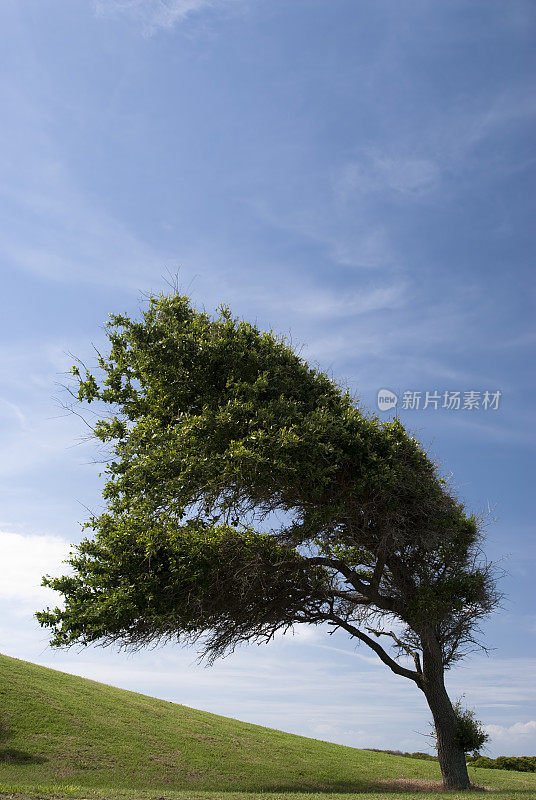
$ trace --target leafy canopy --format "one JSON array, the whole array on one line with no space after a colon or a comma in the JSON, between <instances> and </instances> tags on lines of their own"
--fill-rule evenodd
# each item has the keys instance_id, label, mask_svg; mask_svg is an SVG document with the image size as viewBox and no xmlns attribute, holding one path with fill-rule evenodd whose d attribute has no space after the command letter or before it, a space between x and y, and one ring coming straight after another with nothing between
<instances>
[{"instance_id":1,"label":"leafy canopy","mask_svg":"<svg viewBox=\"0 0 536 800\"><path fill-rule=\"evenodd\" d=\"M451 493L418 441L407 433L398 419L383 421L361 409L346 390L298 356L286 340L233 317L225 305L215 319L194 309L186 296L152 296L140 320L114 314L106 325L110 354L99 356L97 373L74 366L78 400L105 409L93 432L112 452L106 467L105 512L86 522L94 536L84 539L69 559L73 574L44 581L65 595L65 607L38 613L40 624L52 628L55 646L98 641L137 646L164 639L202 639L205 654L214 659L243 640L265 640L298 622L331 623L367 642L394 671L420 681L419 653L423 630L433 630L445 667L464 654L474 640L475 624L497 602L489 565L478 563L480 526ZM389 632L397 653L415 657L415 671L399 665L376 641L394 618L400 633Z\"/></svg>"}]
</instances>

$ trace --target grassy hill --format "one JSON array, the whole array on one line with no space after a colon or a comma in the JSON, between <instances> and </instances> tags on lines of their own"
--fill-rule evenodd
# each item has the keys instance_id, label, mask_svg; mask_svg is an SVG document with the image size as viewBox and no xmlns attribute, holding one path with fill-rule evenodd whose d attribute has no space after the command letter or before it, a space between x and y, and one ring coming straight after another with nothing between
<instances>
[{"instance_id":1,"label":"grassy hill","mask_svg":"<svg viewBox=\"0 0 536 800\"><path fill-rule=\"evenodd\" d=\"M425 781L439 781L438 764L336 745L257 726L126 691L0 655L0 795L48 796L166 798L247 798L293 796L303 799L309 794L330 796L365 793L369 797L437 797L437 791L421 793L423 788L432 789ZM476 780L502 790L493 795L504 800L536 798L536 776L480 769ZM423 782L418 795L412 782L417 779Z\"/></svg>"}]
</instances>

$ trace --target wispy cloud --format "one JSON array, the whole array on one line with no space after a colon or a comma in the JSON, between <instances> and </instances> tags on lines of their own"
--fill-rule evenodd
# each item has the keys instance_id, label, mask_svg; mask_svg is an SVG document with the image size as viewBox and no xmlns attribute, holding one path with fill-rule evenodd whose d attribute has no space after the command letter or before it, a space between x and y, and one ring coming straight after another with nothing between
<instances>
[{"instance_id":1,"label":"wispy cloud","mask_svg":"<svg viewBox=\"0 0 536 800\"><path fill-rule=\"evenodd\" d=\"M304 202L303 198L280 209L260 199L253 200L251 205L258 218L265 224L298 236L304 240L313 242L325 251L330 261L342 265L365 270L391 270L397 263L388 229L384 221L378 218L372 219L370 213L355 213L355 206L349 211L344 199L350 196L350 182L341 177L345 167L325 177L325 183L321 191L322 202L318 205L314 202ZM352 162L348 162L347 167L351 172Z\"/></svg>"},{"instance_id":2,"label":"wispy cloud","mask_svg":"<svg viewBox=\"0 0 536 800\"><path fill-rule=\"evenodd\" d=\"M54 179L48 186L48 202L44 203L41 195L29 191L13 203L21 217L34 221L32 239L21 238L16 229L5 227L0 240L0 251L8 263L51 280L79 283L86 282L113 285L139 292L150 275L161 275L170 259L129 231L124 224L91 204L84 196L73 188L66 173L59 169Z\"/></svg>"},{"instance_id":3,"label":"wispy cloud","mask_svg":"<svg viewBox=\"0 0 536 800\"><path fill-rule=\"evenodd\" d=\"M361 198L399 196L405 200L429 200L431 194L441 192L442 202L451 198L448 181L455 178L458 188L460 180L474 180L474 172L485 171L488 178L496 179L504 174L527 166L525 156L521 162L510 152L508 161L501 161L497 155L493 155L493 169L490 169L490 154L482 147L491 141L500 139L506 128L526 123L536 115L536 104L532 92L514 85L509 92L499 92L496 96L473 99L472 106L462 105L433 113L416 135L413 129L405 137L397 132L396 140L387 137L382 144L360 150L335 171L333 183L335 195L342 203L356 202Z\"/></svg>"},{"instance_id":4,"label":"wispy cloud","mask_svg":"<svg viewBox=\"0 0 536 800\"><path fill-rule=\"evenodd\" d=\"M49 112L42 102L29 103L22 90L0 81L0 100L11 123L0 131L0 147L4 156L0 165L0 196L3 224L0 230L0 256L7 268L24 270L52 280L72 283L89 282L119 287L136 292L146 287L147 278L162 275L166 264L173 263L172 255L146 241L112 213L105 210L104 205L80 186L57 142L47 131L49 127Z\"/></svg>"},{"instance_id":5,"label":"wispy cloud","mask_svg":"<svg viewBox=\"0 0 536 800\"><path fill-rule=\"evenodd\" d=\"M355 230L355 225L351 236L347 235L335 238L328 245L328 253L335 263L360 269L374 270L393 266L396 262L386 229L379 223L368 230Z\"/></svg>"},{"instance_id":6,"label":"wispy cloud","mask_svg":"<svg viewBox=\"0 0 536 800\"><path fill-rule=\"evenodd\" d=\"M493 418L491 424L480 418L459 415L451 419L452 426L471 434L473 438L493 442L532 448L536 440L536 437L532 429L529 417L524 425L524 419L517 418L513 421L510 417L507 422L497 416Z\"/></svg>"},{"instance_id":7,"label":"wispy cloud","mask_svg":"<svg viewBox=\"0 0 536 800\"><path fill-rule=\"evenodd\" d=\"M485 715L489 718L492 714L496 717L494 724L511 724L513 713L509 709L518 707L516 714L523 708L528 706L536 700L536 688L532 679L536 665L536 659L528 657L476 657L461 664L448 675L448 683L453 695L467 693L469 706L472 702L482 709L492 709ZM502 719L497 718L500 713Z\"/></svg>"},{"instance_id":8,"label":"wispy cloud","mask_svg":"<svg viewBox=\"0 0 536 800\"><path fill-rule=\"evenodd\" d=\"M343 166L337 179L335 188L338 194L344 199L356 193L364 194L379 193L389 190L402 195L419 197L424 194L437 184L440 178L440 171L438 166L431 158L398 156L372 152L364 155L362 159L349 162Z\"/></svg>"},{"instance_id":9,"label":"wispy cloud","mask_svg":"<svg viewBox=\"0 0 536 800\"><path fill-rule=\"evenodd\" d=\"M105 17L127 17L139 24L145 34L151 35L160 30L170 29L184 21L190 16L210 8L228 6L237 0L95 0L95 10L98 15Z\"/></svg>"},{"instance_id":10,"label":"wispy cloud","mask_svg":"<svg viewBox=\"0 0 536 800\"><path fill-rule=\"evenodd\" d=\"M18 404L12 402L0 396L0 421L4 415L3 411L7 412L7 416L10 421L14 418L17 422L18 426L22 428L26 428L27 421Z\"/></svg>"},{"instance_id":11,"label":"wispy cloud","mask_svg":"<svg viewBox=\"0 0 536 800\"><path fill-rule=\"evenodd\" d=\"M280 312L290 311L294 315L323 319L351 317L354 321L357 316L386 309L400 308L406 300L406 286L402 283L389 285L368 287L360 290L335 290L327 288L299 285L285 287L280 285L277 293L270 297L265 294L261 301L266 308L271 308Z\"/></svg>"}]
</instances>

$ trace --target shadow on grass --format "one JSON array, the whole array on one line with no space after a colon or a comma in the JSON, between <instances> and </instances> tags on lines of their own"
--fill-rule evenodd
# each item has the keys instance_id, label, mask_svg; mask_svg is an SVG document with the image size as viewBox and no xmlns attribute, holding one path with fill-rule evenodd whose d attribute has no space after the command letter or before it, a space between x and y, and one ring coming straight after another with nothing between
<instances>
[{"instance_id":1,"label":"shadow on grass","mask_svg":"<svg viewBox=\"0 0 536 800\"><path fill-rule=\"evenodd\" d=\"M307 795L318 794L324 795L328 793L339 794L362 794L366 792L382 794L396 794L399 798L405 794L428 793L452 793L453 790L446 790L441 781L429 780L414 778L402 778L371 781L326 781L326 783L310 783L306 781L302 783L287 783L279 782L256 787L256 791L260 791L267 794L293 794L302 793ZM473 787L481 792L491 792L495 790L480 785ZM232 791L252 791L248 788L241 789L236 789Z\"/></svg>"},{"instance_id":2,"label":"shadow on grass","mask_svg":"<svg viewBox=\"0 0 536 800\"><path fill-rule=\"evenodd\" d=\"M445 798L462 795L469 797L472 792L478 792L480 797L485 794L492 800L495 794L504 793L507 789L486 786L481 783L471 785L471 789L461 790L446 789L441 782L416 779L394 779L376 782L356 783L338 785L332 783L320 786L289 784L266 785L256 790L268 794L290 794L294 795L302 793L308 796L318 794L324 798L327 794L362 796L364 793L379 794L387 796L392 794L394 798L402 798L406 795L414 796L422 793L428 796L445 794ZM528 788L514 787L516 798L526 795L528 800L535 800L534 788ZM251 789L231 790L247 793ZM163 796L158 800L168 800Z\"/></svg>"},{"instance_id":3,"label":"shadow on grass","mask_svg":"<svg viewBox=\"0 0 536 800\"><path fill-rule=\"evenodd\" d=\"M30 764L43 763L48 760L41 756L30 753L6 746L6 742L11 738L11 734L10 729L5 720L0 719L0 765L5 764Z\"/></svg>"},{"instance_id":4,"label":"shadow on grass","mask_svg":"<svg viewBox=\"0 0 536 800\"><path fill-rule=\"evenodd\" d=\"M0 747L0 764L28 764L43 763L48 760L41 756L33 754L13 748L5 747Z\"/></svg>"},{"instance_id":5,"label":"shadow on grass","mask_svg":"<svg viewBox=\"0 0 536 800\"><path fill-rule=\"evenodd\" d=\"M282 783L262 786L262 791L268 793L300 793L312 795L317 794L363 795L363 793L379 794L387 796L392 795L402 799L405 795L415 796L421 794L432 795L444 795L446 800L454 794L470 797L472 792L479 793L476 797L485 795L491 800L495 794L508 792L508 788L493 787L487 784L485 775L470 775L471 785L470 789L462 790L445 789L441 780L437 780L414 777L392 778L349 781L328 781L314 784L305 781L300 785L295 783L291 785ZM535 786L512 786L511 789L517 797L527 796L528 800L536 799Z\"/></svg>"}]
</instances>

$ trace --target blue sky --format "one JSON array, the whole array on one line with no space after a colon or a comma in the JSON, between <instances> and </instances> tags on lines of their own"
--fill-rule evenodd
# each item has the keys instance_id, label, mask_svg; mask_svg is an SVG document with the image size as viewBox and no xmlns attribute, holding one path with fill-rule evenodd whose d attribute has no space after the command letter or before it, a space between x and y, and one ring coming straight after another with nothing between
<instances>
[{"instance_id":1,"label":"blue sky","mask_svg":"<svg viewBox=\"0 0 536 800\"><path fill-rule=\"evenodd\" d=\"M473 510L489 512L489 556L505 556L504 606L483 628L491 655L476 654L449 674L449 684L490 728L490 754L536 752L534 576L536 557L532 527L535 435L533 422L534 202L534 4L523 0L434 3L417 0L62 0L7 0L0 6L0 94L3 120L0 130L0 263L3 293L0 352L0 550L5 566L0 595L0 649L7 654L248 721L356 746L425 749L428 713L416 689L345 638L306 628L263 648L245 648L208 670L196 665L194 652L172 647L134 655L99 649L53 653L32 612L55 599L38 585L43 572L56 573L88 512L102 506L95 452L79 419L62 414L60 386L73 354L91 361L93 345L104 346L102 324L111 312L139 313L141 291L167 291L166 276L178 272L181 289L209 311L225 300L238 315L290 336L305 358L341 379L374 411L380 388L396 392L400 416L453 477L458 492ZM444 392L479 392L480 408L442 408ZM403 409L404 392L421 392L420 409ZM498 408L481 408L485 391L501 393ZM438 408L423 409L427 392L440 394Z\"/></svg>"}]
</instances>

